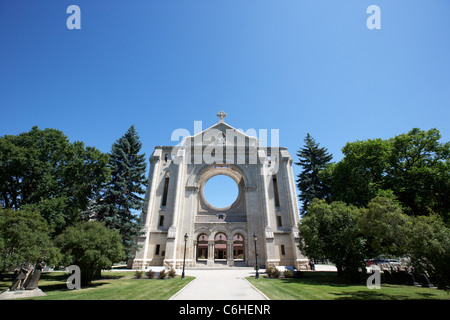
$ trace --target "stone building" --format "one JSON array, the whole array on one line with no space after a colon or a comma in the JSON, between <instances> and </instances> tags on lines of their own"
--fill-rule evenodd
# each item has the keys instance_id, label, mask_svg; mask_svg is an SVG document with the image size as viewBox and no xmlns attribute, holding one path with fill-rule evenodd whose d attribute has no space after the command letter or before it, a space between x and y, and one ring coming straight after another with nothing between
<instances>
[{"instance_id":1,"label":"stone building","mask_svg":"<svg viewBox=\"0 0 450 320\"><path fill-rule=\"evenodd\" d=\"M209 128L191 136L187 136L176 146L157 146L150 158L149 184L146 196L146 203L142 215L144 235L137 240L141 247L128 266L139 269L149 266L164 266L180 268L185 257L186 266L254 266L256 248L258 265L263 268L267 265L293 266L297 268L306 268L307 260L298 249L298 227L299 216L294 177L292 168L293 160L286 148L262 145L260 139L237 130L224 121L226 114L222 111L218 114L219 122ZM204 194L204 187L207 181L217 175L225 175L233 179L238 187L238 195L235 201L227 207L219 208L215 207L208 202Z\"/></svg>"}]
</instances>

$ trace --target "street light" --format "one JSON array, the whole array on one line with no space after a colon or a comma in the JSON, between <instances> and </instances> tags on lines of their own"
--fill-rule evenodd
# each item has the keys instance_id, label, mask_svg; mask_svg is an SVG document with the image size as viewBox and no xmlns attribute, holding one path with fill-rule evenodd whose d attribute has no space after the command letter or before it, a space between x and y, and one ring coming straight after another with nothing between
<instances>
[{"instance_id":1,"label":"street light","mask_svg":"<svg viewBox=\"0 0 450 320\"><path fill-rule=\"evenodd\" d=\"M182 275L182 279L186 278L185 277L185 265L186 249L186 245L188 237L188 236L187 232L184 236L185 243L184 250L183 266Z\"/></svg>"},{"instance_id":2,"label":"street light","mask_svg":"<svg viewBox=\"0 0 450 320\"><path fill-rule=\"evenodd\" d=\"M257 253L257 245L256 247L257 236L255 232L253 235L253 237L255 245L255 252L256 264L255 268L256 270L256 274L255 279L259 279L259 273L258 269L259 270L257 258L258 254Z\"/></svg>"}]
</instances>

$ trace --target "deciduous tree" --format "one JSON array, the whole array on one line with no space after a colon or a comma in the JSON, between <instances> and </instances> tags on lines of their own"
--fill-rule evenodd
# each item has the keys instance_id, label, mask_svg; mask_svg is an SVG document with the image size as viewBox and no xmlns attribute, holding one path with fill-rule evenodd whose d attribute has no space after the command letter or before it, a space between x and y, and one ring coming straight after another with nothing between
<instances>
[{"instance_id":1,"label":"deciduous tree","mask_svg":"<svg viewBox=\"0 0 450 320\"><path fill-rule=\"evenodd\" d=\"M333 202L328 204L323 200L314 199L311 203L308 210L308 214L300 220L299 227L300 242L299 249L305 253L308 257L315 258L327 258L336 265L339 276L346 276L352 279L357 279L360 274L360 269L364 268L364 258L367 257L367 251L366 240L362 235L357 222L359 209L341 202Z\"/></svg>"},{"instance_id":2,"label":"deciduous tree","mask_svg":"<svg viewBox=\"0 0 450 320\"><path fill-rule=\"evenodd\" d=\"M88 284L99 275L102 269L110 269L114 263L122 261L125 257L124 250L121 237L118 231L107 227L102 223L95 221L90 221L86 222L81 222L69 227L54 240L63 253L63 263L66 265L74 264L80 267L81 277L82 284Z\"/></svg>"},{"instance_id":3,"label":"deciduous tree","mask_svg":"<svg viewBox=\"0 0 450 320\"><path fill-rule=\"evenodd\" d=\"M15 135L7 135L0 138L0 205L4 208L20 209L26 206L35 208L49 223L54 229L56 233L60 233L66 226L78 220L83 219L82 212L87 208L90 201L95 198L103 184L109 177L109 171L107 167L108 155L103 153L92 147L87 147L81 142L70 142L62 132L55 129L49 129L41 130L37 127L33 127L31 131Z\"/></svg>"},{"instance_id":4,"label":"deciduous tree","mask_svg":"<svg viewBox=\"0 0 450 320\"><path fill-rule=\"evenodd\" d=\"M42 259L48 264L53 265L59 262L61 257L59 250L53 246L51 239L51 229L45 219L37 211L25 210L0 209L0 274L10 271L24 262L34 264Z\"/></svg>"},{"instance_id":5,"label":"deciduous tree","mask_svg":"<svg viewBox=\"0 0 450 320\"><path fill-rule=\"evenodd\" d=\"M406 134L402 134L390 139L372 139L347 143L342 150L344 158L336 164L330 165L320 172L320 177L331 186L331 201L340 201L360 207L364 207L383 190L391 190L402 206L405 213L409 215L427 215L430 210L439 214L445 221L449 223L450 165L450 142L439 143L441 136L436 128L424 132L416 128Z\"/></svg>"}]
</instances>

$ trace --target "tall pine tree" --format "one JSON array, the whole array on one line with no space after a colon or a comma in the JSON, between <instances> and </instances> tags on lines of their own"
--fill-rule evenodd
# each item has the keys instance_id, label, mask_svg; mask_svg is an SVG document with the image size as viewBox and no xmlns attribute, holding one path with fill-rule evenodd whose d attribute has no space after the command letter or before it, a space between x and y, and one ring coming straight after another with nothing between
<instances>
[{"instance_id":1,"label":"tall pine tree","mask_svg":"<svg viewBox=\"0 0 450 320\"><path fill-rule=\"evenodd\" d=\"M329 192L328 189L320 179L319 176L319 171L325 168L325 167L332 159L332 155L328 153L326 147L319 148L319 144L308 133L305 139L305 146L296 153L300 161L294 164L299 165L304 169L297 176L297 186L300 192L299 199L303 202L301 212L302 216L306 213L309 204L314 198L323 199L327 197Z\"/></svg>"},{"instance_id":2,"label":"tall pine tree","mask_svg":"<svg viewBox=\"0 0 450 320\"><path fill-rule=\"evenodd\" d=\"M108 165L111 171L111 179L104 193L96 202L93 207L97 220L105 222L106 225L120 231L128 260L133 257L133 249L137 248L136 236L140 234L141 226L139 217L136 213L143 209L145 189L147 182L145 175L146 167L145 154L139 154L142 144L133 124L124 135L113 144Z\"/></svg>"}]
</instances>

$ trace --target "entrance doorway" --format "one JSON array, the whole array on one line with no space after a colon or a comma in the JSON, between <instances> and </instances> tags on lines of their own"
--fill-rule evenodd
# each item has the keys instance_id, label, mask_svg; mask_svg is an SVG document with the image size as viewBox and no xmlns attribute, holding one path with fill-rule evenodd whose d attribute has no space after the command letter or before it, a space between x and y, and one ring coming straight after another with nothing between
<instances>
[{"instance_id":1,"label":"entrance doorway","mask_svg":"<svg viewBox=\"0 0 450 320\"><path fill-rule=\"evenodd\" d=\"M221 261L226 262L227 258L227 239L226 235L222 233L218 233L215 237L214 250L214 261L221 262Z\"/></svg>"},{"instance_id":2,"label":"entrance doorway","mask_svg":"<svg viewBox=\"0 0 450 320\"><path fill-rule=\"evenodd\" d=\"M244 260L244 239L242 235L240 234L236 234L233 238L233 258L235 262L243 262Z\"/></svg>"},{"instance_id":3,"label":"entrance doorway","mask_svg":"<svg viewBox=\"0 0 450 320\"><path fill-rule=\"evenodd\" d=\"M206 263L208 256L208 236L204 234L202 234L198 237L197 242L197 261L204 262Z\"/></svg>"}]
</instances>

